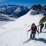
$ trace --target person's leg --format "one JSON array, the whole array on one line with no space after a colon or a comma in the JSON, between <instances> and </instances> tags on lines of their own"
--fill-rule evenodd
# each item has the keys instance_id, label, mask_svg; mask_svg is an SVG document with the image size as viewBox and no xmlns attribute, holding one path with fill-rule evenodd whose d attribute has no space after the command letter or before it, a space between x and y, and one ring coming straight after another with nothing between
<instances>
[{"instance_id":1,"label":"person's leg","mask_svg":"<svg viewBox=\"0 0 46 46\"><path fill-rule=\"evenodd\" d=\"M42 31L42 27L40 27L40 34Z\"/></svg>"},{"instance_id":2,"label":"person's leg","mask_svg":"<svg viewBox=\"0 0 46 46\"><path fill-rule=\"evenodd\" d=\"M33 38L35 38L35 32L33 35Z\"/></svg>"},{"instance_id":3,"label":"person's leg","mask_svg":"<svg viewBox=\"0 0 46 46\"><path fill-rule=\"evenodd\" d=\"M30 39L32 38L32 34L31 32Z\"/></svg>"}]
</instances>

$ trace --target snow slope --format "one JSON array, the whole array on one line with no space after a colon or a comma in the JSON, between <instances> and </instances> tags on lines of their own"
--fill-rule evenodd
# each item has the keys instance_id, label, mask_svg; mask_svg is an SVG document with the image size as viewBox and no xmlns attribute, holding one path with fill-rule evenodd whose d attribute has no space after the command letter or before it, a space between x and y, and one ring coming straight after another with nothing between
<instances>
[{"instance_id":1,"label":"snow slope","mask_svg":"<svg viewBox=\"0 0 46 46\"><path fill-rule=\"evenodd\" d=\"M44 31L38 35L37 33L36 36L37 40L32 40L27 43L28 42L24 43L22 43L29 39L30 35L30 31L27 36L27 30L29 30L32 23L36 23L34 24L38 25L41 18L44 17L42 14L37 15L33 16L35 15L31 15L31 12L34 10L30 10L27 14L19 18L15 21L9 23L5 25L0 27L0 46L46 46L46 36L45 38L46 34L46 29L42 30ZM36 42L35 43L35 41L36 41Z\"/></svg>"},{"instance_id":2,"label":"snow slope","mask_svg":"<svg viewBox=\"0 0 46 46\"><path fill-rule=\"evenodd\" d=\"M0 21L12 21L16 19L18 18L9 17L13 15L10 15L0 14Z\"/></svg>"},{"instance_id":3,"label":"snow slope","mask_svg":"<svg viewBox=\"0 0 46 46\"><path fill-rule=\"evenodd\" d=\"M10 22L12 21L0 21L0 27Z\"/></svg>"}]
</instances>

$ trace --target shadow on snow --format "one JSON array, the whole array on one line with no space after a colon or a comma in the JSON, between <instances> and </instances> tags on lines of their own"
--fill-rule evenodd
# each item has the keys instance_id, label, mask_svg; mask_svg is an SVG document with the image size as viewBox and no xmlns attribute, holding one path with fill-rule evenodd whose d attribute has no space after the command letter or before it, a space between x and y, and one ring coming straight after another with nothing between
<instances>
[{"instance_id":1,"label":"shadow on snow","mask_svg":"<svg viewBox=\"0 0 46 46\"><path fill-rule=\"evenodd\" d=\"M37 38L34 40L46 43L46 39L42 38L37 39Z\"/></svg>"},{"instance_id":2,"label":"shadow on snow","mask_svg":"<svg viewBox=\"0 0 46 46\"><path fill-rule=\"evenodd\" d=\"M42 33L46 33L46 32L42 32Z\"/></svg>"},{"instance_id":3,"label":"shadow on snow","mask_svg":"<svg viewBox=\"0 0 46 46\"><path fill-rule=\"evenodd\" d=\"M46 39L42 38L37 39L36 37L34 40L46 43ZM24 42L22 43L27 43L33 39L29 39Z\"/></svg>"}]
</instances>

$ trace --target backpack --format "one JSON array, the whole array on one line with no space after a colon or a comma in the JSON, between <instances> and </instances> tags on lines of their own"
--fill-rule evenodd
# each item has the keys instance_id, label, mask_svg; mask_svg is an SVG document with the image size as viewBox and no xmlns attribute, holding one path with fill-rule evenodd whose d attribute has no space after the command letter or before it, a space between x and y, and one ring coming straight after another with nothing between
<instances>
[{"instance_id":1,"label":"backpack","mask_svg":"<svg viewBox=\"0 0 46 46\"><path fill-rule=\"evenodd\" d=\"M44 24L42 22L41 27L44 27Z\"/></svg>"}]
</instances>

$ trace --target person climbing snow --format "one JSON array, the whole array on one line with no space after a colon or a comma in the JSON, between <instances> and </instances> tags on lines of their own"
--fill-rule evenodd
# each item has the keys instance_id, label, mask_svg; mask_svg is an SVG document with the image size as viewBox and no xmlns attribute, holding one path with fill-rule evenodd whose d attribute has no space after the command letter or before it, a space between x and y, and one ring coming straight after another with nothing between
<instances>
[{"instance_id":1,"label":"person climbing snow","mask_svg":"<svg viewBox=\"0 0 46 46\"><path fill-rule=\"evenodd\" d=\"M44 26L44 24L42 23L39 25L37 26L40 26L40 33L41 33Z\"/></svg>"},{"instance_id":2,"label":"person climbing snow","mask_svg":"<svg viewBox=\"0 0 46 46\"><path fill-rule=\"evenodd\" d=\"M39 31L37 29L36 25L33 23L30 30L28 30L28 32L31 31L30 39L34 39L35 37L36 31L37 31L39 35Z\"/></svg>"}]
</instances>

